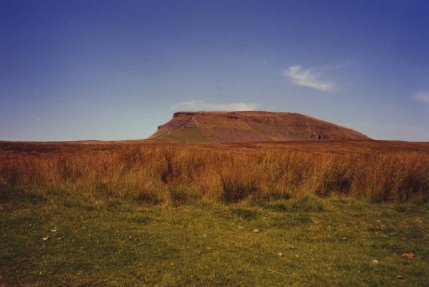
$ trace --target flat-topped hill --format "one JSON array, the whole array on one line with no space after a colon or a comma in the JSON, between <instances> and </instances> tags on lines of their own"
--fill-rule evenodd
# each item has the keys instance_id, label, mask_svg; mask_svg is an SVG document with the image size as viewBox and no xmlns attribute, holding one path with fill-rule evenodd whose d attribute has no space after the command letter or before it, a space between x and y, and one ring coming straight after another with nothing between
<instances>
[{"instance_id":1,"label":"flat-topped hill","mask_svg":"<svg viewBox=\"0 0 429 287\"><path fill-rule=\"evenodd\" d=\"M173 119L163 125L159 126L157 132L149 138L153 140L183 142L248 142L281 141L322 140L358 140L369 139L368 137L356 131L331 123L297 113L252 111L245 111L241 112L178 112L173 115Z\"/></svg>"}]
</instances>

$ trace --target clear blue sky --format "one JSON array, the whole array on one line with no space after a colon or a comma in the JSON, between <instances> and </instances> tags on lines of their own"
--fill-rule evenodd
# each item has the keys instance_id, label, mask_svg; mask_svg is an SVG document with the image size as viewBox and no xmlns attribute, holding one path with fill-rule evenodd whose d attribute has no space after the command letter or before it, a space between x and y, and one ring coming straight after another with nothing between
<instances>
[{"instance_id":1,"label":"clear blue sky","mask_svg":"<svg viewBox=\"0 0 429 287\"><path fill-rule=\"evenodd\" d=\"M73 140L92 139L109 140L146 138L156 130L157 125L167 121L175 110L218 110L251 109L273 111L300 112L358 130L376 139L391 139L429 141L429 0L373 1L340 0L336 1L199 0L195 1L132 1L0 0L0 140Z\"/></svg>"}]
</instances>

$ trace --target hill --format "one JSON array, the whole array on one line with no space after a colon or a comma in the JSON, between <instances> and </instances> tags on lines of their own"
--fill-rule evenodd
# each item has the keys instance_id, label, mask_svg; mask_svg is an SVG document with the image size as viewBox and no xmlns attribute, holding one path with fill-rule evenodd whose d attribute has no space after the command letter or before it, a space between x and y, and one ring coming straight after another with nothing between
<instances>
[{"instance_id":1,"label":"hill","mask_svg":"<svg viewBox=\"0 0 429 287\"><path fill-rule=\"evenodd\" d=\"M163 125L159 126L157 132L150 137L151 140L182 142L249 142L282 141L323 140L360 140L369 139L368 137L356 131L331 123L297 113L273 112L251 111L243 112L178 112L173 115L173 119Z\"/></svg>"}]
</instances>

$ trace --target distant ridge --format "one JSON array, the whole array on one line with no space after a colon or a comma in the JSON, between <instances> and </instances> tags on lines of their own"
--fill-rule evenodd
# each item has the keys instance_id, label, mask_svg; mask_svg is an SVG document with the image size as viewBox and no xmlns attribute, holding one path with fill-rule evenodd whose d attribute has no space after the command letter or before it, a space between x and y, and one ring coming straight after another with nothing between
<instances>
[{"instance_id":1,"label":"distant ridge","mask_svg":"<svg viewBox=\"0 0 429 287\"><path fill-rule=\"evenodd\" d=\"M157 132L152 135L149 139L159 141L186 142L249 142L282 141L321 140L364 140L369 138L365 135L351 129L304 115L297 113L254 111L242 111L238 112L175 112L172 120L158 127Z\"/></svg>"}]
</instances>

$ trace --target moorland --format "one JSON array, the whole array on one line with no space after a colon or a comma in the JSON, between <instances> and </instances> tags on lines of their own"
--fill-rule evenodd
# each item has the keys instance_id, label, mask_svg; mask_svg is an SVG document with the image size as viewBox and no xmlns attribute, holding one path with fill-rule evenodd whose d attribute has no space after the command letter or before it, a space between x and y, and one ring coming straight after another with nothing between
<instances>
[{"instance_id":1,"label":"moorland","mask_svg":"<svg viewBox=\"0 0 429 287\"><path fill-rule=\"evenodd\" d=\"M286 286L425 286L429 273L429 206L429 143L417 143L367 140L343 141L310 141L210 144L169 143L149 141L33 143L27 142L0 142L0 286Z\"/></svg>"}]
</instances>

